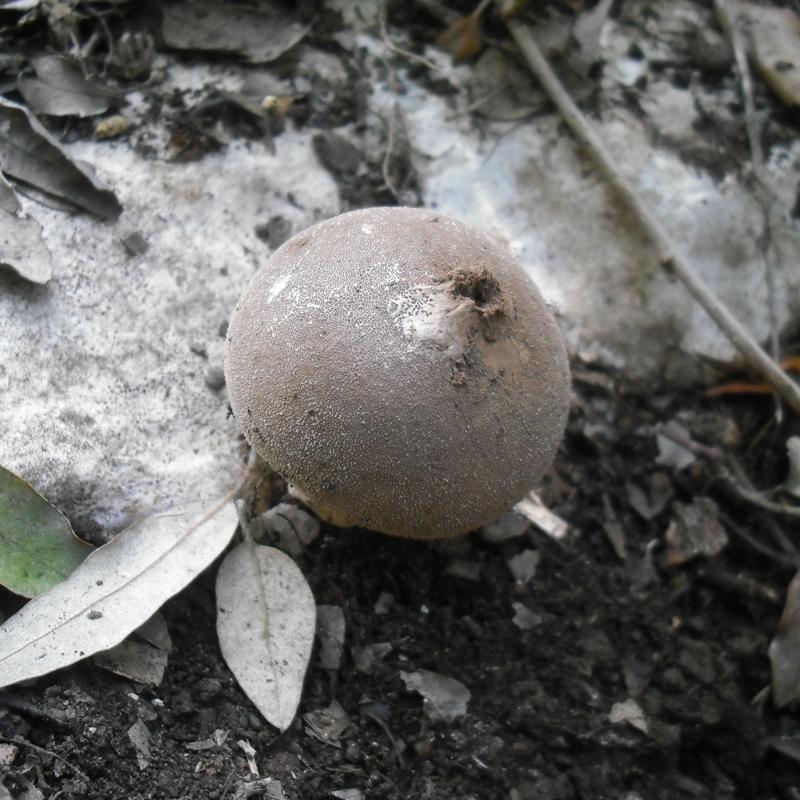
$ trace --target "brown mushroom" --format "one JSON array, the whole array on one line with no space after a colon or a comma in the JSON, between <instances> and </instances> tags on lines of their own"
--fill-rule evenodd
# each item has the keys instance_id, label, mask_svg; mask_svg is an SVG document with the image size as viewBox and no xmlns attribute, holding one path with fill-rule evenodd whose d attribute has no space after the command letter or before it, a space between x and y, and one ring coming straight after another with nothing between
<instances>
[{"instance_id":1,"label":"brown mushroom","mask_svg":"<svg viewBox=\"0 0 800 800\"><path fill-rule=\"evenodd\" d=\"M262 458L289 481L295 493L326 520L408 537L435 538L465 533L499 516L530 489L553 459L563 434L568 410L569 376L565 350L556 322L532 281L505 250L468 225L430 210L407 208L373 208L339 215L299 233L279 248L252 280L236 308L229 326L225 372L233 411L244 434Z\"/></svg>"}]
</instances>

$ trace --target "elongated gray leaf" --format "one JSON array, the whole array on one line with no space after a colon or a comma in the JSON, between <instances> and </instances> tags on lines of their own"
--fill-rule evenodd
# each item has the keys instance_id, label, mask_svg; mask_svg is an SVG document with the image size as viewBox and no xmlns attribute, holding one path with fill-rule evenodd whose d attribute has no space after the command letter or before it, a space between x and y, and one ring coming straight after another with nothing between
<instances>
[{"instance_id":1,"label":"elongated gray leaf","mask_svg":"<svg viewBox=\"0 0 800 800\"><path fill-rule=\"evenodd\" d=\"M274 9L269 14L270 4L262 4L259 11L252 10L214 0L194 0L165 5L163 9L162 35L166 44L177 49L224 52L241 56L254 63L267 63L277 58L299 42L311 28Z\"/></svg>"},{"instance_id":2,"label":"elongated gray leaf","mask_svg":"<svg viewBox=\"0 0 800 800\"><path fill-rule=\"evenodd\" d=\"M37 221L31 217L23 214L19 200L13 188L0 172L0 264L9 267L22 277L33 282L41 284L47 283L52 277L51 255L43 240L41 227Z\"/></svg>"},{"instance_id":3,"label":"elongated gray leaf","mask_svg":"<svg viewBox=\"0 0 800 800\"><path fill-rule=\"evenodd\" d=\"M108 110L117 98L117 93L107 87L91 82L85 78L79 64L75 60L59 56L49 55L32 59L32 65L36 73L36 77L25 75L18 77L18 88L30 108L37 113L55 116L72 116L85 117L98 115Z\"/></svg>"},{"instance_id":4,"label":"elongated gray leaf","mask_svg":"<svg viewBox=\"0 0 800 800\"><path fill-rule=\"evenodd\" d=\"M12 177L87 210L103 219L116 219L123 209L114 193L100 186L88 173L69 158L58 143L32 114L19 105L0 99L0 171Z\"/></svg>"},{"instance_id":5,"label":"elongated gray leaf","mask_svg":"<svg viewBox=\"0 0 800 800\"><path fill-rule=\"evenodd\" d=\"M63 582L31 601L0 628L0 687L42 675L114 646L151 616L168 599L184 587L222 552L236 529L237 517L233 504L227 503L213 515L197 503L144 519L123 532L93 553Z\"/></svg>"},{"instance_id":6,"label":"elongated gray leaf","mask_svg":"<svg viewBox=\"0 0 800 800\"><path fill-rule=\"evenodd\" d=\"M768 655L771 663L772 689L774 701L780 707L800 698L800 572L798 572L788 586L785 606L774 636L769 646Z\"/></svg>"},{"instance_id":7,"label":"elongated gray leaf","mask_svg":"<svg viewBox=\"0 0 800 800\"><path fill-rule=\"evenodd\" d=\"M296 714L315 633L316 609L313 595L301 571L289 557L275 548L244 543L228 554L219 569L216 586L217 602L217 632L223 656L243 690L266 719L282 731L287 729Z\"/></svg>"}]
</instances>

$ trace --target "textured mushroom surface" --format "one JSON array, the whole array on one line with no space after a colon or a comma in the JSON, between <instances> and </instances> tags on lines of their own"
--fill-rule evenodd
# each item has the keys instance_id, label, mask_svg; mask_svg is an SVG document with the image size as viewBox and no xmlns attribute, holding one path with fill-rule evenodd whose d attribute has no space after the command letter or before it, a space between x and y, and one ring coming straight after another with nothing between
<instances>
[{"instance_id":1,"label":"textured mushroom surface","mask_svg":"<svg viewBox=\"0 0 800 800\"><path fill-rule=\"evenodd\" d=\"M567 422L569 378L565 349L556 322L534 284L510 255L472 227L427 209L375 208L340 215L301 232L284 244L254 277L237 305L228 330L226 374L232 408L242 432L262 457L291 483L295 492L322 516L337 524L357 525L391 534L429 539L464 533L497 517L529 490L553 458Z\"/></svg>"}]
</instances>

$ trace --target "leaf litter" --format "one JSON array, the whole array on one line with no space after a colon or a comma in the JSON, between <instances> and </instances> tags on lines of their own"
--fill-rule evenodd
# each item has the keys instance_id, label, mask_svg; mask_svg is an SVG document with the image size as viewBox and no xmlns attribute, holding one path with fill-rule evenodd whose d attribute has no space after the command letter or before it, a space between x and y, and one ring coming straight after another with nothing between
<instances>
[{"instance_id":1,"label":"leaf litter","mask_svg":"<svg viewBox=\"0 0 800 800\"><path fill-rule=\"evenodd\" d=\"M229 502L209 512L198 502L165 513L148 517L119 534L110 542L94 551L68 578L32 600L0 627L0 685L4 686L46 674L116 645L157 611L164 602L187 585L220 554L232 537L238 523L233 504Z\"/></svg>"},{"instance_id":2,"label":"leaf litter","mask_svg":"<svg viewBox=\"0 0 800 800\"><path fill-rule=\"evenodd\" d=\"M468 703L471 696L469 689L461 682L454 678L425 669L412 672L401 671L400 676L404 682L408 691L415 691L423 697L423 710L425 714L431 721L438 722L450 723L466 715Z\"/></svg>"},{"instance_id":3,"label":"leaf litter","mask_svg":"<svg viewBox=\"0 0 800 800\"><path fill-rule=\"evenodd\" d=\"M31 64L36 76L22 75L18 77L18 88L28 105L34 112L51 116L70 116L85 117L94 116L104 113L117 102L119 95L113 89L87 79L77 61L62 56L48 55L32 59Z\"/></svg>"},{"instance_id":4,"label":"leaf litter","mask_svg":"<svg viewBox=\"0 0 800 800\"><path fill-rule=\"evenodd\" d=\"M161 614L157 613L116 646L94 655L93 660L95 664L113 673L145 685L159 686L163 679L172 646L171 638L165 622Z\"/></svg>"},{"instance_id":5,"label":"leaf litter","mask_svg":"<svg viewBox=\"0 0 800 800\"><path fill-rule=\"evenodd\" d=\"M293 15L287 15L279 10L277 4L261 3L258 11L231 4L207 0L196 2L180 2L166 5L163 10L162 35L166 44L174 49L217 52L239 56L253 63L268 63L278 58L301 41L310 30L310 26L297 22Z\"/></svg>"},{"instance_id":6,"label":"leaf litter","mask_svg":"<svg viewBox=\"0 0 800 800\"><path fill-rule=\"evenodd\" d=\"M771 665L773 695L776 705L780 707L800 698L800 572L794 576L787 590L785 606L773 638L769 646L768 653Z\"/></svg>"},{"instance_id":7,"label":"leaf litter","mask_svg":"<svg viewBox=\"0 0 800 800\"><path fill-rule=\"evenodd\" d=\"M223 657L243 690L267 721L282 731L286 730L294 718L299 704L306 670L311 652L316 622L316 608L311 591L302 573L293 561L280 550L246 541L227 554L219 569L216 582L217 610L217 632Z\"/></svg>"},{"instance_id":8,"label":"leaf litter","mask_svg":"<svg viewBox=\"0 0 800 800\"><path fill-rule=\"evenodd\" d=\"M88 211L98 217L108 220L116 219L123 209L114 193L104 187L84 168L77 165L64 151L55 139L32 114L22 107L0 98L0 169L4 174Z\"/></svg>"},{"instance_id":9,"label":"leaf litter","mask_svg":"<svg viewBox=\"0 0 800 800\"><path fill-rule=\"evenodd\" d=\"M0 264L9 267L21 277L34 283L45 284L52 278L51 255L43 239L41 225L32 217L25 214L20 201L15 190L0 171Z\"/></svg>"},{"instance_id":10,"label":"leaf litter","mask_svg":"<svg viewBox=\"0 0 800 800\"><path fill-rule=\"evenodd\" d=\"M13 592L27 598L35 597L64 580L84 561L94 548L76 536L68 519L25 481L10 471L0 467L0 584Z\"/></svg>"}]
</instances>

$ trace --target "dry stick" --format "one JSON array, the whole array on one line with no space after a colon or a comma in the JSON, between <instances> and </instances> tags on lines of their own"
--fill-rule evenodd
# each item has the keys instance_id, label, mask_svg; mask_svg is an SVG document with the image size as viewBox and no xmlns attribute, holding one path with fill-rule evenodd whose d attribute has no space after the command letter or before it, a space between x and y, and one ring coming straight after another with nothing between
<instances>
[{"instance_id":1,"label":"dry stick","mask_svg":"<svg viewBox=\"0 0 800 800\"><path fill-rule=\"evenodd\" d=\"M590 126L564 89L541 52L529 29L514 19L508 19L507 25L530 68L559 111L576 138L587 150L601 173L617 192L627 206L637 218L655 246L659 262L666 271L676 277L716 323L750 365L770 383L791 408L800 414L800 389L787 374L783 372L733 315L724 303L714 296L703 280L699 277L662 225L630 184L613 166L612 159L604 144Z\"/></svg>"},{"instance_id":2,"label":"dry stick","mask_svg":"<svg viewBox=\"0 0 800 800\"><path fill-rule=\"evenodd\" d=\"M430 60L413 52L396 45L392 40L388 31L388 24L386 8L386 3L379 17L381 36L384 43L389 50L407 59L414 61L423 65L435 72L440 72L441 70L437 64Z\"/></svg>"},{"instance_id":3,"label":"dry stick","mask_svg":"<svg viewBox=\"0 0 800 800\"><path fill-rule=\"evenodd\" d=\"M78 777L85 782L89 783L89 777L81 770L75 766L62 756L57 753L34 744L20 736L10 737L0 736L0 742L11 744L15 744L32 750L41 754L49 756L61 762L73 772Z\"/></svg>"},{"instance_id":4,"label":"dry stick","mask_svg":"<svg viewBox=\"0 0 800 800\"><path fill-rule=\"evenodd\" d=\"M752 167L757 191L758 201L762 209L764 229L763 251L771 332L770 337L771 354L774 359L779 356L779 348L777 326L777 307L772 246L771 194L765 170L765 166L753 97L752 79L744 44L741 34L737 10L726 0L714 0L714 5L720 25L729 38L740 82L745 111L745 122L751 154Z\"/></svg>"}]
</instances>

